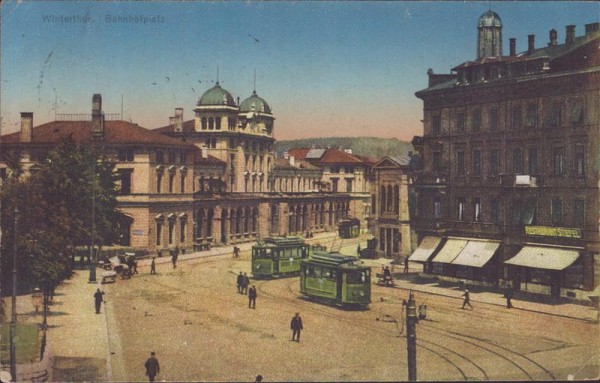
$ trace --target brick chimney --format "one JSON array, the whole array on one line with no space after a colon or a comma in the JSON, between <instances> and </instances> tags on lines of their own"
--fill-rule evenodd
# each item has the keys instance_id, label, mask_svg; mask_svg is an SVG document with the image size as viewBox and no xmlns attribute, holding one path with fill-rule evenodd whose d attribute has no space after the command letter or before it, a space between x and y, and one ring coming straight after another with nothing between
<instances>
[{"instance_id":1,"label":"brick chimney","mask_svg":"<svg viewBox=\"0 0 600 383\"><path fill-rule=\"evenodd\" d=\"M549 32L549 40L548 46L556 46L557 44L557 32L555 29L551 29Z\"/></svg>"},{"instance_id":2,"label":"brick chimney","mask_svg":"<svg viewBox=\"0 0 600 383\"><path fill-rule=\"evenodd\" d=\"M509 52L510 56L515 56L516 54L516 38L510 38L509 41Z\"/></svg>"},{"instance_id":3,"label":"brick chimney","mask_svg":"<svg viewBox=\"0 0 600 383\"><path fill-rule=\"evenodd\" d=\"M183 128L183 108L180 107L175 109L175 113L174 124L175 124L174 129L175 132L182 132Z\"/></svg>"},{"instance_id":4,"label":"brick chimney","mask_svg":"<svg viewBox=\"0 0 600 383\"><path fill-rule=\"evenodd\" d=\"M23 143L28 143L32 142L33 136L33 112L21 112L21 120L20 141Z\"/></svg>"},{"instance_id":5,"label":"brick chimney","mask_svg":"<svg viewBox=\"0 0 600 383\"><path fill-rule=\"evenodd\" d=\"M567 25L566 28L566 37L565 42L566 44L570 44L573 42L575 35L575 25Z\"/></svg>"},{"instance_id":6,"label":"brick chimney","mask_svg":"<svg viewBox=\"0 0 600 383\"><path fill-rule=\"evenodd\" d=\"M596 22L597 23L586 24L585 27L585 34L587 35L594 32L599 30L600 28L600 23Z\"/></svg>"},{"instance_id":7,"label":"brick chimney","mask_svg":"<svg viewBox=\"0 0 600 383\"><path fill-rule=\"evenodd\" d=\"M528 35L528 53L531 54L535 49L535 35L531 34L532 35Z\"/></svg>"},{"instance_id":8,"label":"brick chimney","mask_svg":"<svg viewBox=\"0 0 600 383\"><path fill-rule=\"evenodd\" d=\"M95 138L102 140L104 137L104 115L102 111L102 98L100 94L94 94L92 101L92 138L97 139Z\"/></svg>"}]
</instances>

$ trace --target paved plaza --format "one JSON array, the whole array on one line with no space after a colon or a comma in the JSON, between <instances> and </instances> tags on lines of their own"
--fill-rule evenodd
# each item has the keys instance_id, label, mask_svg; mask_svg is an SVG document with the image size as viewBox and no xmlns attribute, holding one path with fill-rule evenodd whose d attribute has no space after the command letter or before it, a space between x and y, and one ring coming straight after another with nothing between
<instances>
[{"instance_id":1,"label":"paved plaza","mask_svg":"<svg viewBox=\"0 0 600 383\"><path fill-rule=\"evenodd\" d=\"M88 272L78 272L57 290L50 317L49 344L54 360L51 381L145 381L143 362L154 350L161 364L160 381L251 381L260 374L268 381L395 381L407 379L406 346L402 301L408 297L408 289L414 290L417 304L427 304L427 318L417 325L417 367L419 380L545 380L590 379L598 376L598 325L593 323L596 313L591 307L572 304L550 305L514 300L515 309L507 309L501 296L490 292L474 292L472 296L473 310L461 310L460 290L431 283L413 283L410 278L398 279L396 289L373 286L372 303L367 311L345 310L308 301L300 296L298 277L266 281L254 281L258 290L256 310L248 309L247 297L236 292L235 277L241 271L250 273L249 244L242 246L242 256L235 260L227 248L213 249L209 252L182 255L175 270L166 257L158 260L157 275L150 275L146 262L141 263L138 276L104 285L87 283ZM290 318L299 311L305 326L300 343L291 342ZM93 294L97 287L104 289L106 302L99 315L93 309ZM375 270L387 260L369 260ZM416 264L410 275L416 275L418 268ZM347 251L357 246L348 244Z\"/></svg>"}]
</instances>

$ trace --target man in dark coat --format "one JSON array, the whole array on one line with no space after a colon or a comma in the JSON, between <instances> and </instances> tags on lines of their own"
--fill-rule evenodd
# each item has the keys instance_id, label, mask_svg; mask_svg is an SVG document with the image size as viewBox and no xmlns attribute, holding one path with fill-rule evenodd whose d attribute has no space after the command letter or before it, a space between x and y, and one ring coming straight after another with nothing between
<instances>
[{"instance_id":1,"label":"man in dark coat","mask_svg":"<svg viewBox=\"0 0 600 383\"><path fill-rule=\"evenodd\" d=\"M472 305L470 303L470 297L469 290L467 289L465 289L465 291L463 295L462 295L464 298L462 308L463 310L467 304L471 309L473 309Z\"/></svg>"},{"instance_id":2,"label":"man in dark coat","mask_svg":"<svg viewBox=\"0 0 600 383\"><path fill-rule=\"evenodd\" d=\"M151 356L149 357L145 363L146 373L146 374L149 378L149 382L154 382L154 380L156 376L160 372L160 368L159 363L156 357L155 356L155 352L151 352Z\"/></svg>"},{"instance_id":3,"label":"man in dark coat","mask_svg":"<svg viewBox=\"0 0 600 383\"><path fill-rule=\"evenodd\" d=\"M507 308L513 308L513 306L511 300L513 296L513 289L511 284L510 282L506 285L504 296L505 294Z\"/></svg>"},{"instance_id":4,"label":"man in dark coat","mask_svg":"<svg viewBox=\"0 0 600 383\"><path fill-rule=\"evenodd\" d=\"M94 295L95 305L96 314L98 314L100 313L101 303L103 302L103 298L104 292L100 291L98 288Z\"/></svg>"},{"instance_id":5,"label":"man in dark coat","mask_svg":"<svg viewBox=\"0 0 600 383\"><path fill-rule=\"evenodd\" d=\"M242 294L247 294L248 292L249 280L249 276L248 278L247 273L244 273L242 281L242 286L241 284L242 290Z\"/></svg>"},{"instance_id":6,"label":"man in dark coat","mask_svg":"<svg viewBox=\"0 0 600 383\"><path fill-rule=\"evenodd\" d=\"M244 277L242 272L241 271L237 277L237 285L238 293L242 294L242 286Z\"/></svg>"},{"instance_id":7,"label":"man in dark coat","mask_svg":"<svg viewBox=\"0 0 600 383\"><path fill-rule=\"evenodd\" d=\"M155 276L156 272L155 257L152 257L152 259L150 267L150 274Z\"/></svg>"},{"instance_id":8,"label":"man in dark coat","mask_svg":"<svg viewBox=\"0 0 600 383\"><path fill-rule=\"evenodd\" d=\"M303 326L301 317L300 317L298 311L293 318L292 318L290 326L293 332L292 339L292 341L296 341L299 342L301 330L303 330Z\"/></svg>"},{"instance_id":9,"label":"man in dark coat","mask_svg":"<svg viewBox=\"0 0 600 383\"><path fill-rule=\"evenodd\" d=\"M249 308L255 309L256 299L257 295L257 291L255 285L252 285L249 290L248 292L249 304Z\"/></svg>"}]
</instances>

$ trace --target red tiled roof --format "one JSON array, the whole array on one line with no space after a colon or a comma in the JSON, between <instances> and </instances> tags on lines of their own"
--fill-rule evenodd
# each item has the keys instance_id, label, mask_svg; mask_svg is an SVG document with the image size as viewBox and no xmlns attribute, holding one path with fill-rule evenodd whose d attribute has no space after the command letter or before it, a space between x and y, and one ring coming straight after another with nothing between
<instances>
[{"instance_id":1,"label":"red tiled roof","mask_svg":"<svg viewBox=\"0 0 600 383\"><path fill-rule=\"evenodd\" d=\"M375 161L362 156L355 155L347 153L345 151L335 148L327 148L321 158L317 159L308 159L309 162L321 164L357 164L374 163ZM293 156L297 159L305 160L307 155L310 150L309 148L293 148L288 150L288 155Z\"/></svg>"},{"instance_id":2,"label":"red tiled roof","mask_svg":"<svg viewBox=\"0 0 600 383\"><path fill-rule=\"evenodd\" d=\"M146 129L136 124L124 121L105 121L104 126L104 138L102 142L106 144L129 145L146 145L169 146L191 149L196 147L192 144L183 142L166 136L157 132ZM53 121L33 128L33 133L32 144L55 144L67 137L71 136L74 141L78 143L87 143L91 142L91 135L92 121ZM20 132L18 132L2 136L2 144L16 144L20 143Z\"/></svg>"},{"instance_id":3,"label":"red tiled roof","mask_svg":"<svg viewBox=\"0 0 600 383\"><path fill-rule=\"evenodd\" d=\"M310 149L308 148L292 148L288 150L288 155L293 156L297 159L305 159Z\"/></svg>"}]
</instances>

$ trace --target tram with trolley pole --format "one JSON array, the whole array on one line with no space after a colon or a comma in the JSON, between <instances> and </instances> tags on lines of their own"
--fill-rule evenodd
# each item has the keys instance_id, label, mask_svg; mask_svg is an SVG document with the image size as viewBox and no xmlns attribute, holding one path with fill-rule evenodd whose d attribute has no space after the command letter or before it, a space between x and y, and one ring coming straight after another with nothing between
<instances>
[{"instance_id":1,"label":"tram with trolley pole","mask_svg":"<svg viewBox=\"0 0 600 383\"><path fill-rule=\"evenodd\" d=\"M252 247L252 265L251 265L253 277L257 279L268 279L281 277L298 275L300 272L301 261L309 256L310 252L315 250L320 251L326 250L325 246L308 244L300 237L276 237L272 238L267 238Z\"/></svg>"},{"instance_id":2,"label":"tram with trolley pole","mask_svg":"<svg viewBox=\"0 0 600 383\"><path fill-rule=\"evenodd\" d=\"M336 253L321 252L317 251L302 261L300 287L301 293L311 299L338 306L366 309L371 301L371 270L355 257Z\"/></svg>"}]
</instances>

